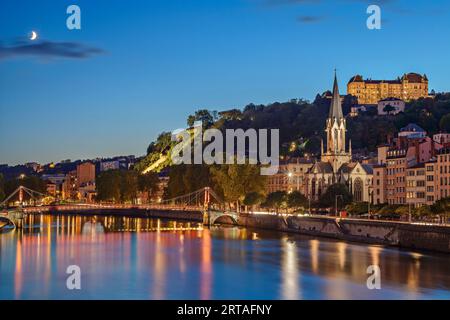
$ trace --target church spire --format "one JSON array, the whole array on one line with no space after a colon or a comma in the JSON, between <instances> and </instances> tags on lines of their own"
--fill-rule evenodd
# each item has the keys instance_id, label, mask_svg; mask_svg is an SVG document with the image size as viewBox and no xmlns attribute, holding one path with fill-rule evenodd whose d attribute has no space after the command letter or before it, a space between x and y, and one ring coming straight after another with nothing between
<instances>
[{"instance_id":1,"label":"church spire","mask_svg":"<svg viewBox=\"0 0 450 320\"><path fill-rule=\"evenodd\" d=\"M333 86L333 96L329 112L329 118L332 119L334 118L339 119L343 118L342 108L341 106L341 102L338 85L336 71L335 69L334 85Z\"/></svg>"}]
</instances>

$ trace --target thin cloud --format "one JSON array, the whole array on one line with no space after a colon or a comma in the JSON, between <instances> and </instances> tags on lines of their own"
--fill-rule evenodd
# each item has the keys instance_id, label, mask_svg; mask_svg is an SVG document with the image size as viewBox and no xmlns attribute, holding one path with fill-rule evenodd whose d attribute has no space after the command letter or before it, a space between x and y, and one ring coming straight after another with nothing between
<instances>
[{"instance_id":1,"label":"thin cloud","mask_svg":"<svg viewBox=\"0 0 450 320\"><path fill-rule=\"evenodd\" d=\"M321 2L321 0L265 0L265 3L268 5L286 5L305 4L317 4Z\"/></svg>"},{"instance_id":2,"label":"thin cloud","mask_svg":"<svg viewBox=\"0 0 450 320\"><path fill-rule=\"evenodd\" d=\"M298 5L309 4L313 5L317 4L321 4L329 2L339 2L344 3L355 2L371 4L378 4L382 5L389 4L396 2L398 0L337 0L339 1L333 0L334 1L328 0L264 0L264 3L268 5Z\"/></svg>"},{"instance_id":3,"label":"thin cloud","mask_svg":"<svg viewBox=\"0 0 450 320\"><path fill-rule=\"evenodd\" d=\"M42 58L57 58L80 59L85 59L105 52L103 49L92 47L76 42L56 42L43 40L35 43L23 42L18 42L8 46L0 43L0 60L1 60L23 56Z\"/></svg>"},{"instance_id":4,"label":"thin cloud","mask_svg":"<svg viewBox=\"0 0 450 320\"><path fill-rule=\"evenodd\" d=\"M299 16L298 18L297 16L297 21L299 21L301 23L306 23L308 24L317 23L323 20L325 18L318 16Z\"/></svg>"}]
</instances>

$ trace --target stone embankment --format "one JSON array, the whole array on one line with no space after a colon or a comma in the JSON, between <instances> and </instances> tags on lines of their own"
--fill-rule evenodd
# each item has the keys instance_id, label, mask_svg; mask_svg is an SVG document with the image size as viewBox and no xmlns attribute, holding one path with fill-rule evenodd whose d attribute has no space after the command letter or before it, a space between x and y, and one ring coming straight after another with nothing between
<instances>
[{"instance_id":1,"label":"stone embankment","mask_svg":"<svg viewBox=\"0 0 450 320\"><path fill-rule=\"evenodd\" d=\"M350 241L385 245L402 247L412 249L429 250L450 253L450 227L446 226L430 225L370 220L346 219L338 219L331 217L316 217L304 216L298 217L292 216L288 217L264 215L242 215L239 220L239 225L247 227L270 229L275 229L280 231L332 238Z\"/></svg>"}]
</instances>

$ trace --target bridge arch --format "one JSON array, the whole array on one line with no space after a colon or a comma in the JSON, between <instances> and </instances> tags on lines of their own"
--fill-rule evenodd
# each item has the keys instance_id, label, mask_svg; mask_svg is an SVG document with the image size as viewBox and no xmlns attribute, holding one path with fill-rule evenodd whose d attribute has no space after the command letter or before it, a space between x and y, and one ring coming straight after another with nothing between
<instances>
[{"instance_id":1,"label":"bridge arch","mask_svg":"<svg viewBox=\"0 0 450 320\"><path fill-rule=\"evenodd\" d=\"M237 225L238 223L236 215L225 213L224 214L216 216L210 220L211 225L218 223L226 224L230 224ZM228 222L231 221L231 223Z\"/></svg>"}]
</instances>

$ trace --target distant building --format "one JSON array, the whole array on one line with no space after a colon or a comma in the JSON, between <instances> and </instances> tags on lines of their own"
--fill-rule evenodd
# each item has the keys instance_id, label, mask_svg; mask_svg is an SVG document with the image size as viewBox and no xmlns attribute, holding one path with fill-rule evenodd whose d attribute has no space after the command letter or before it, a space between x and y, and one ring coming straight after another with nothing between
<instances>
[{"instance_id":1,"label":"distant building","mask_svg":"<svg viewBox=\"0 0 450 320\"><path fill-rule=\"evenodd\" d=\"M78 200L81 198L78 192L77 173L76 169L66 174L66 177L64 182L63 189L65 199L69 199Z\"/></svg>"},{"instance_id":2,"label":"distant building","mask_svg":"<svg viewBox=\"0 0 450 320\"><path fill-rule=\"evenodd\" d=\"M435 203L439 198L438 193L439 189L438 166L436 158L435 158L425 163L426 183L426 203L427 205L431 205Z\"/></svg>"},{"instance_id":3,"label":"distant building","mask_svg":"<svg viewBox=\"0 0 450 320\"><path fill-rule=\"evenodd\" d=\"M100 171L102 172L112 170L116 170L120 169L120 162L117 160L113 160L115 161L102 161L100 164Z\"/></svg>"},{"instance_id":4,"label":"distant building","mask_svg":"<svg viewBox=\"0 0 450 320\"><path fill-rule=\"evenodd\" d=\"M96 194L95 177L95 165L90 162L85 162L78 165L76 169L76 178L77 188L78 194L81 200L88 202L92 202Z\"/></svg>"},{"instance_id":5,"label":"distant building","mask_svg":"<svg viewBox=\"0 0 450 320\"><path fill-rule=\"evenodd\" d=\"M386 195L385 197L386 189L386 165L382 164L383 165L377 165L373 166L373 181L372 196L372 200L374 204L382 204L386 202Z\"/></svg>"},{"instance_id":6,"label":"distant building","mask_svg":"<svg viewBox=\"0 0 450 320\"><path fill-rule=\"evenodd\" d=\"M437 166L436 168L437 174L436 178L438 179L437 183L437 187L435 191L435 199L436 201L440 199L450 197L450 148L444 148L440 150L437 156Z\"/></svg>"},{"instance_id":7,"label":"distant building","mask_svg":"<svg viewBox=\"0 0 450 320\"><path fill-rule=\"evenodd\" d=\"M379 101L387 98L392 97L408 101L428 97L428 79L426 75L422 75L415 73L408 73L395 80L378 80L366 79L365 81L361 75L357 75L351 78L347 86L347 93L351 95L356 96L358 100L358 104L372 104L376 105Z\"/></svg>"},{"instance_id":8,"label":"distant building","mask_svg":"<svg viewBox=\"0 0 450 320\"><path fill-rule=\"evenodd\" d=\"M426 204L426 171L424 163L419 163L406 169L406 203L414 206L415 207L419 207Z\"/></svg>"},{"instance_id":9,"label":"distant building","mask_svg":"<svg viewBox=\"0 0 450 320\"><path fill-rule=\"evenodd\" d=\"M268 176L267 193L270 193L278 191L284 191L288 192L297 191L304 193L305 192L304 188L306 183L306 175L308 171L315 163L309 158L305 158L295 157L286 159L280 161L278 173L274 175Z\"/></svg>"},{"instance_id":10,"label":"distant building","mask_svg":"<svg viewBox=\"0 0 450 320\"><path fill-rule=\"evenodd\" d=\"M379 101L378 104L377 111L378 109L378 115L385 115L390 114L388 115L394 115L404 111L405 109L405 103L403 100L396 98L391 97ZM392 107L392 111L388 112L384 110L386 110L388 106Z\"/></svg>"},{"instance_id":11,"label":"distant building","mask_svg":"<svg viewBox=\"0 0 450 320\"><path fill-rule=\"evenodd\" d=\"M401 137L405 137L410 139L413 138L423 138L425 137L427 133L424 129L417 125L412 123L410 123L405 127L401 128L399 133L398 136Z\"/></svg>"},{"instance_id":12,"label":"distant building","mask_svg":"<svg viewBox=\"0 0 450 320\"><path fill-rule=\"evenodd\" d=\"M363 105L360 105L356 106L352 106L349 113L350 117L354 117L358 116L361 112L365 112L369 110L369 108L367 106Z\"/></svg>"},{"instance_id":13,"label":"distant building","mask_svg":"<svg viewBox=\"0 0 450 320\"><path fill-rule=\"evenodd\" d=\"M436 161L436 156L444 146L426 135L426 131L414 124L410 124L400 130L397 138L392 139L389 144L378 146L378 165L374 167L373 190L373 202L376 204L387 203L393 205L403 205L408 204L418 207L426 204L430 205L440 198L435 191L443 188L436 186L436 180L440 174ZM446 157L442 157L443 162Z\"/></svg>"},{"instance_id":14,"label":"distant building","mask_svg":"<svg viewBox=\"0 0 450 320\"><path fill-rule=\"evenodd\" d=\"M41 165L39 163L33 162L28 162L30 163L26 163L25 166L26 167L31 169L35 172L39 172L41 168Z\"/></svg>"},{"instance_id":15,"label":"distant building","mask_svg":"<svg viewBox=\"0 0 450 320\"><path fill-rule=\"evenodd\" d=\"M441 145L449 144L450 142L450 134L448 133L440 133L433 135L433 141L436 143L443 144Z\"/></svg>"},{"instance_id":16,"label":"distant building","mask_svg":"<svg viewBox=\"0 0 450 320\"><path fill-rule=\"evenodd\" d=\"M64 174L45 174L41 176L41 179L47 183L47 193L50 195L55 197L59 199L64 199L64 185L66 177Z\"/></svg>"},{"instance_id":17,"label":"distant building","mask_svg":"<svg viewBox=\"0 0 450 320\"><path fill-rule=\"evenodd\" d=\"M95 166L93 163L89 162L86 162L79 164L76 169L77 175L77 180L78 186L81 186L87 184L95 184Z\"/></svg>"}]
</instances>

